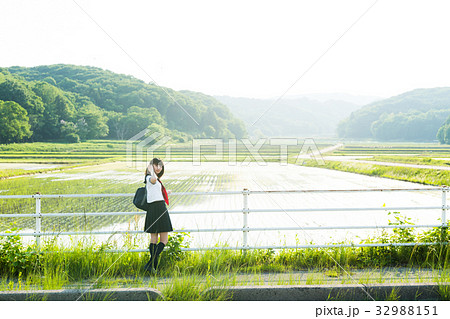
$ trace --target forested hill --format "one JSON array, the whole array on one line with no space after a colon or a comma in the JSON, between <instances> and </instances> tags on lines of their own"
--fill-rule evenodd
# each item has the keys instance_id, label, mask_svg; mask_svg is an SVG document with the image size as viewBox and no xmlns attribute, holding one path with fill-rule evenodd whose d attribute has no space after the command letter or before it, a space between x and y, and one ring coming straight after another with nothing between
<instances>
[{"instance_id":1,"label":"forested hill","mask_svg":"<svg viewBox=\"0 0 450 319\"><path fill-rule=\"evenodd\" d=\"M218 100L228 106L233 113L245 122L249 133L254 136L274 136L291 137L330 136L335 135L337 124L360 106L346 101L336 100L318 101L303 97L289 99L285 98L278 101L274 99L255 99L238 97L216 96Z\"/></svg>"},{"instance_id":2,"label":"forested hill","mask_svg":"<svg viewBox=\"0 0 450 319\"><path fill-rule=\"evenodd\" d=\"M23 67L0 68L0 113L12 113L17 115L1 120L5 129L0 130L0 142L52 140L62 140L73 141L104 137L122 139L128 139L146 128L171 136L175 140L184 141L194 137L228 138L235 137L240 138L246 135L245 125L229 111L227 107L211 97L201 93L185 91L180 92L146 83L134 77L115 73L98 68L72 65L50 65L29 68Z\"/></svg>"},{"instance_id":3,"label":"forested hill","mask_svg":"<svg viewBox=\"0 0 450 319\"><path fill-rule=\"evenodd\" d=\"M356 111L352 112L351 115L338 124L338 134L340 137L361 139L372 138L379 140L418 141L430 141L435 140L439 129L450 115L450 88L433 88L431 89L418 89L396 96L369 104Z\"/></svg>"}]
</instances>

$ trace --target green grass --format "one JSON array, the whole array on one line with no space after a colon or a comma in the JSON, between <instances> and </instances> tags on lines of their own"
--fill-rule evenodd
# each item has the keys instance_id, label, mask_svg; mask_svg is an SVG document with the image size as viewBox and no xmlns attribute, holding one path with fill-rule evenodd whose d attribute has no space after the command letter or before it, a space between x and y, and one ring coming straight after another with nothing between
<instances>
[{"instance_id":1,"label":"green grass","mask_svg":"<svg viewBox=\"0 0 450 319\"><path fill-rule=\"evenodd\" d=\"M332 152L332 155L347 156L365 156L370 155L370 158L362 158L361 160L425 165L446 166L450 165L450 161L443 159L436 159L440 157L449 157L450 153L450 147L447 145L441 145L433 143L348 143L343 147ZM322 165L314 160L305 160L301 165L312 167L318 167L371 176L381 177L418 183L422 184L439 186L450 185L450 171L422 168L389 166L365 163L338 161L327 161ZM295 158L290 158L289 163L295 163Z\"/></svg>"},{"instance_id":2,"label":"green grass","mask_svg":"<svg viewBox=\"0 0 450 319\"><path fill-rule=\"evenodd\" d=\"M450 152L450 147L447 145L443 145L435 143L375 143L367 142L363 143L353 142L345 142L345 146L338 150L334 151L334 155L379 155L400 154L429 155L444 154L448 155Z\"/></svg>"},{"instance_id":3,"label":"green grass","mask_svg":"<svg viewBox=\"0 0 450 319\"><path fill-rule=\"evenodd\" d=\"M435 155L419 156L404 156L406 155L398 156L389 156L383 155L381 156L375 156L369 159L361 159L364 160L377 161L382 162L403 163L410 164L425 165L442 166L446 166L450 165L450 161L445 159L438 159L439 157ZM444 156L441 153L440 156ZM448 155L445 157L448 158ZM434 156L432 157L429 156Z\"/></svg>"},{"instance_id":4,"label":"green grass","mask_svg":"<svg viewBox=\"0 0 450 319\"><path fill-rule=\"evenodd\" d=\"M0 152L4 153L5 152L32 152L36 153L47 152L60 152L93 151L104 150L102 151L111 150L123 150L126 144L126 141L108 140L91 140L86 142L78 143L59 143L51 142L47 143L43 142L25 143L0 144Z\"/></svg>"},{"instance_id":5,"label":"green grass","mask_svg":"<svg viewBox=\"0 0 450 319\"><path fill-rule=\"evenodd\" d=\"M387 166L363 163L349 162L326 161L324 165L319 165L316 161L308 160L303 163L304 166L315 167L337 170L345 172L355 173L364 175L380 177L412 182L428 185L441 186L450 185L450 171L421 168Z\"/></svg>"},{"instance_id":6,"label":"green grass","mask_svg":"<svg viewBox=\"0 0 450 319\"><path fill-rule=\"evenodd\" d=\"M0 290L29 290L75 288L86 289L124 287L152 287L162 292L166 300L226 300L230 298L225 289L212 289L243 285L267 285L268 275L274 278L271 284L286 285L318 285L333 282L337 284L357 283L362 284L392 282L421 282L420 274L408 278L402 277L390 278L382 271L391 267L407 267L410 271L425 269L433 270L433 275L428 281L437 282L442 300L449 300L450 295L448 291L449 254L447 245L404 247L383 247L311 249L259 250L242 251L238 250L181 251L180 248L188 246L185 235L178 234L171 237L167 246L161 257L157 275L150 275L144 272L142 268L149 258L148 253L109 253L107 249L129 249L146 247L148 239L126 236L123 245L114 240L100 243L92 238L73 239L70 243L58 243L58 236L42 241L40 252L36 254L34 245L25 246L17 235L0 239ZM441 229L434 229L417 234L410 229L399 229L391 234L384 233L381 237L366 240L366 242L401 242L405 241L434 242L441 240L448 242L442 235ZM393 292L385 298L390 301L396 298L397 294ZM365 273L366 268L373 270ZM397 223L402 224L401 217Z\"/></svg>"},{"instance_id":7,"label":"green grass","mask_svg":"<svg viewBox=\"0 0 450 319\"><path fill-rule=\"evenodd\" d=\"M239 250L209 250L197 252L184 252L179 249L188 246L186 234L172 234L160 264L160 275L165 276L181 271L187 275L200 275L204 276L236 272L243 273L284 272L311 269L332 269L326 276L335 277L340 267L349 268L415 266L432 268L447 267L448 259L448 251L445 245L398 247L391 246L379 247L346 247L311 249L285 249L276 251L272 249L243 251ZM34 245L24 247L19 236L9 236L0 240L1 253L0 268L4 274L15 275L19 273L35 273L45 269L56 269L63 270L71 280L80 280L98 277L106 271L113 276L130 277L143 276L142 266L148 257L146 253L106 253L107 249L134 249L148 246L148 236L124 235L120 244L112 235L107 242L96 242L95 238L85 237L78 239L74 236L70 242L62 242L56 237L47 238L41 245L40 254L31 253L36 250ZM413 229L395 229L390 234L386 231L379 235L363 240L362 243L382 243L415 242L423 243L448 242L447 237L442 237L441 229L437 228L416 233ZM403 224L400 217L399 222L390 224ZM15 266L6 261L16 262Z\"/></svg>"}]
</instances>

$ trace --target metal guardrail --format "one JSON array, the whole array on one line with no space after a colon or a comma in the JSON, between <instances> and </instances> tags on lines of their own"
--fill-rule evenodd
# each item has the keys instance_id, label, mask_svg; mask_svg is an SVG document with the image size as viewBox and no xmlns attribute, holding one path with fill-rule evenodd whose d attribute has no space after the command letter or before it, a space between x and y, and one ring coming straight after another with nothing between
<instances>
[{"instance_id":1,"label":"metal guardrail","mask_svg":"<svg viewBox=\"0 0 450 319\"><path fill-rule=\"evenodd\" d=\"M281 246L248 246L248 233L252 231L264 231L297 230L307 231L312 230L355 229L423 228L447 227L447 211L449 207L447 203L447 194L449 187L439 187L398 189L361 189L339 190L315 190L251 191L247 189L240 191L206 192L172 193L171 196L184 195L243 195L243 208L238 210L214 210L170 211L170 214L220 214L239 213L243 215L243 227L239 228L186 229L174 230L174 233L199 232L243 232L243 245L236 247L215 247L193 248L183 248L184 251L209 250L224 250L273 249L315 248L348 247L407 246L426 245L435 245L441 243L393 243L351 244L309 245ZM248 196L252 194L258 195L277 194L326 193L350 193L373 192L415 192L413 191L428 192L441 192L442 201L440 206L413 206L391 207L354 207L320 208L276 209L250 209L248 203ZM339 212L346 211L350 212L363 211L385 211L388 210L396 211L403 210L441 210L441 224L410 225L344 226L293 227L260 227L250 228L248 222L248 213L285 212ZM0 199L35 199L36 212L32 214L0 214L0 218L9 218L34 217L36 221L35 231L31 233L0 233L0 236L34 236L36 240L36 246L39 250L41 236L90 235L119 234L137 234L144 233L144 231L112 231L66 232L41 232L41 222L43 217L94 216L105 216L146 215L145 211L122 212L62 213L42 213L41 200L48 198L68 198L133 197L135 194L125 193L118 194L77 194L43 195L39 194L31 195L0 195ZM147 252L147 249L135 249L128 252ZM111 252L121 252L124 250L105 250Z\"/></svg>"}]
</instances>

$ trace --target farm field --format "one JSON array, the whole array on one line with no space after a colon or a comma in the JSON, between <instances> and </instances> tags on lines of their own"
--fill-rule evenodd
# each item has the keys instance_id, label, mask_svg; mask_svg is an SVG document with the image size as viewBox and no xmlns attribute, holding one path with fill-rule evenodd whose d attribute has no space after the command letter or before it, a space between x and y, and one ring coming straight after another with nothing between
<instances>
[{"instance_id":1,"label":"farm field","mask_svg":"<svg viewBox=\"0 0 450 319\"><path fill-rule=\"evenodd\" d=\"M132 161L136 162L149 161L151 156L163 158L166 162L173 161L197 161L197 156L193 155L193 143L177 144L168 144L155 150L149 155L144 147L139 153L136 148L136 143L129 149L126 141L102 140L95 140L73 144L63 143L31 143L0 145L0 178L18 176L60 169L56 165L67 168L98 164L119 161ZM205 161L230 161L240 162L253 160L262 160L270 162L280 161L280 145L270 145L269 140L262 139L257 141L246 141L246 145L241 139L234 144L228 144L228 141L214 140L215 145L207 145L211 140L199 141L205 145L199 145L198 160ZM298 139L298 145L289 145L286 150L288 159L301 153L304 140ZM314 145L320 149L332 145L330 141L321 141ZM31 169L35 164L42 164L39 168Z\"/></svg>"},{"instance_id":2,"label":"farm field","mask_svg":"<svg viewBox=\"0 0 450 319\"><path fill-rule=\"evenodd\" d=\"M358 143L347 143L342 147L332 152L324 155L324 163L320 164L312 160L306 160L301 164L311 167L318 167L346 172L413 182L426 185L439 186L450 185L450 176L449 171L450 157L448 154L450 151L450 146L431 143L410 143L406 144L398 143Z\"/></svg>"},{"instance_id":3,"label":"farm field","mask_svg":"<svg viewBox=\"0 0 450 319\"><path fill-rule=\"evenodd\" d=\"M326 154L325 160L345 161L378 162L411 164L446 167L450 165L450 147L447 145L443 145L432 143L402 144L397 143L375 144L366 143L362 144L354 143L348 143L330 153Z\"/></svg>"},{"instance_id":4,"label":"farm field","mask_svg":"<svg viewBox=\"0 0 450 319\"><path fill-rule=\"evenodd\" d=\"M134 193L135 189L142 185L143 172L146 164L141 159L150 160L147 154L132 154L132 165L128 162L126 141L90 141L77 144L51 143L36 143L0 145L0 177L0 195L31 195L36 193L45 194L79 194ZM49 213L66 213L136 211L129 197L120 198L102 198L48 199L42 202L42 211ZM88 231L116 225L120 227L134 227L139 219L142 223L142 218L121 216L109 217L81 217L43 218L43 231ZM187 179L182 171L179 176L167 174L164 179L167 186L177 192L199 191L211 188L223 189L222 185L228 177L216 172L214 167L207 173L198 170ZM223 153L218 155L215 146L202 146L200 161L228 161L228 157L232 155L236 162L254 159L249 150L241 143L237 143L235 149L224 147ZM189 161L192 165L193 157L192 144L170 145L170 154L164 149L151 155L163 158L169 165L178 161ZM5 200L0 198L2 214L33 213L35 209L35 201L30 199ZM13 227L17 227L25 232L32 230L35 224L34 218L1 218L0 223L1 231ZM266 145L259 149L259 155L267 162L279 160L279 146ZM181 197L173 199L173 208L185 205L194 205L204 199ZM302 144L289 148L289 153L294 155L300 152ZM318 147L325 147L330 144L318 144Z\"/></svg>"},{"instance_id":5,"label":"farm field","mask_svg":"<svg viewBox=\"0 0 450 319\"><path fill-rule=\"evenodd\" d=\"M258 191L270 190L315 189L410 188L419 185L381 178L369 177L321 169L334 162L327 162L318 168L295 165L296 157L300 152L301 145L289 149L289 165L281 163L275 147L266 144L260 154L264 162L255 162L250 153L242 146L237 148L236 162L230 163L226 153L219 159L214 148L202 149L201 163L192 162L192 152L187 145L172 146L171 158L166 164L166 173L163 180L167 188L178 194L171 196L170 211L181 212L194 209L204 211L222 209L242 210L243 195L189 196L185 192L224 191L240 191L245 188ZM49 171L29 176L4 179L0 181L0 195L63 194L103 194L128 193L130 197L94 198L59 198L42 200L42 212L54 213L137 212L131 201L131 194L142 185L143 173L146 163L134 159L131 163L127 162L123 143L116 143L117 151L121 157L112 156L104 163L77 163L80 167L63 168L57 171ZM287 195L255 196L249 198L250 209L280 209L329 207L363 206L369 203L375 207L392 206L399 201L395 196L377 196L373 194L354 200L347 195ZM369 213L365 215L340 214L336 219L336 213L257 213L249 215L249 227L306 227L344 224L373 223L379 225L389 223L387 211L382 214ZM52 218L43 218L42 231L142 230L143 216L138 214L134 216L91 216ZM341 242L373 234L372 231L332 231L318 236L315 231L309 233L292 231L250 232L249 245L293 245L312 241L316 243ZM178 229L221 228L241 228L243 220L242 214L185 215L180 213L173 215L172 219ZM217 243L234 246L242 243L242 232L218 233L194 233L191 237L192 247L204 247ZM35 201L31 199L10 200L0 199L3 213L34 213ZM0 223L2 231L11 227L13 221L24 232L31 232L35 226L35 221L32 217L17 219L1 218ZM439 204L440 194L410 194L401 198L406 202L418 205L425 202L435 202ZM107 142L90 143L85 151L91 153L94 148L100 153L114 144ZM420 219L418 214L413 216L415 223L425 222L436 223L439 216L437 212ZM67 159L74 160L64 144L58 152L65 148ZM346 146L333 152L345 155ZM322 143L318 148L327 148L332 144ZM73 154L84 153L83 148ZM422 150L435 146L425 145ZM111 236L105 235L102 240L106 240ZM17 163L7 163L3 165L17 165ZM34 165L27 161L24 165Z\"/></svg>"},{"instance_id":6,"label":"farm field","mask_svg":"<svg viewBox=\"0 0 450 319\"><path fill-rule=\"evenodd\" d=\"M344 146L338 150L334 151L334 155L347 155L345 156L354 155L409 155L413 156L418 155L432 155L434 154L440 156L450 153L450 147L447 145L443 145L436 143L388 143L354 142L346 142Z\"/></svg>"}]
</instances>

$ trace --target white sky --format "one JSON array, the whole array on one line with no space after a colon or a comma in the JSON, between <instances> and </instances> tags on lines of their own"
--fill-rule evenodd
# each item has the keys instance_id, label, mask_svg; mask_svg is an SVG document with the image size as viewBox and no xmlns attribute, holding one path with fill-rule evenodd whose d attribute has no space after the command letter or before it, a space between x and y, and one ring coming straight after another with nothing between
<instances>
[{"instance_id":1,"label":"white sky","mask_svg":"<svg viewBox=\"0 0 450 319\"><path fill-rule=\"evenodd\" d=\"M387 97L417 88L450 86L450 10L450 1L380 0L346 33L349 28L376 0L260 1L164 1L134 0L119 1L93 0L0 0L0 66L32 66L61 63L96 66L116 72L133 75L147 82L154 80L160 85L178 90L187 89L214 95L257 97L277 97L282 95L312 66L310 70L288 91L287 95L340 92ZM78 7L77 3L109 34L110 38ZM329 49L327 53L314 65L312 64Z\"/></svg>"}]
</instances>

